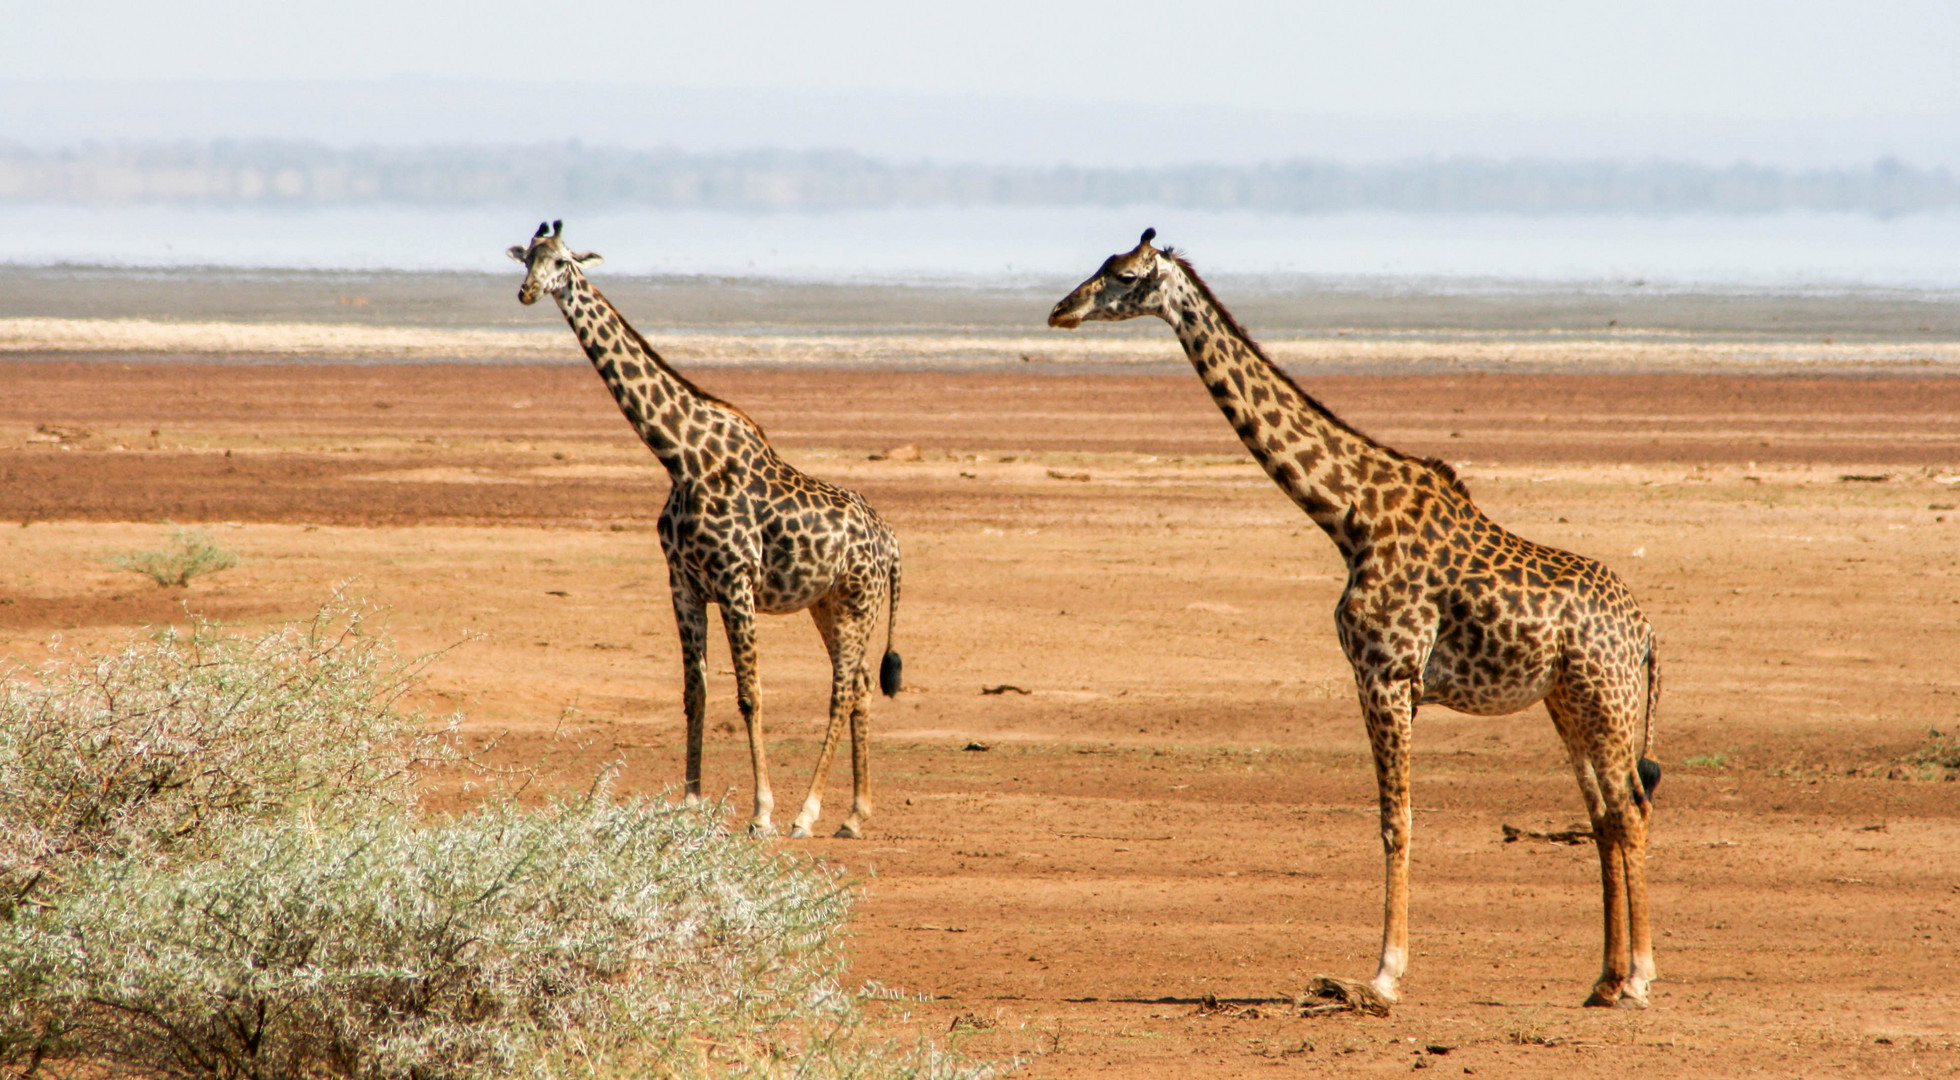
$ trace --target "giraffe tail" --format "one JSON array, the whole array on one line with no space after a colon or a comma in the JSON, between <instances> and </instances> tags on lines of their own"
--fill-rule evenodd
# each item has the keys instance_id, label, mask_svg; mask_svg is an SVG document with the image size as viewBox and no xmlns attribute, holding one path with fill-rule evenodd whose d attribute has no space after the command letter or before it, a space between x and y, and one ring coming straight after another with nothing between
<instances>
[{"instance_id":1,"label":"giraffe tail","mask_svg":"<svg viewBox=\"0 0 1960 1080\"><path fill-rule=\"evenodd\" d=\"M1650 756L1653 746L1653 720L1658 708L1661 686L1661 673L1657 647L1657 639L1650 630L1644 662L1646 677L1645 727L1642 751L1637 764L1637 777L1639 781L1639 793L1643 803L1649 800L1661 777L1661 767Z\"/></svg>"},{"instance_id":2,"label":"giraffe tail","mask_svg":"<svg viewBox=\"0 0 1960 1080\"><path fill-rule=\"evenodd\" d=\"M889 609L887 646L880 665L879 678L881 692L887 696L895 696L902 688L902 660L895 648L896 625L900 595L901 569L898 551L894 543L893 555L889 572Z\"/></svg>"}]
</instances>

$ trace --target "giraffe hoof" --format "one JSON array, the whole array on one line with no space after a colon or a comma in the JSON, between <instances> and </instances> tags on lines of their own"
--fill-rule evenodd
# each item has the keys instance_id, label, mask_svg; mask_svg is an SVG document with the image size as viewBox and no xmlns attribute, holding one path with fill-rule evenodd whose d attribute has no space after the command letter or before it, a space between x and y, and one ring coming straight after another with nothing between
<instances>
[{"instance_id":1,"label":"giraffe hoof","mask_svg":"<svg viewBox=\"0 0 1960 1080\"><path fill-rule=\"evenodd\" d=\"M809 839L812 835L811 831L805 826L801 825L797 825L792 827L789 835L791 839Z\"/></svg>"},{"instance_id":2,"label":"giraffe hoof","mask_svg":"<svg viewBox=\"0 0 1960 1080\"><path fill-rule=\"evenodd\" d=\"M840 839L857 839L861 837L861 832L858 826L848 821L840 826L833 836Z\"/></svg>"},{"instance_id":3,"label":"giraffe hoof","mask_svg":"<svg viewBox=\"0 0 1960 1080\"><path fill-rule=\"evenodd\" d=\"M749 836L757 838L766 838L776 836L776 831L772 824L766 821L751 823L748 828Z\"/></svg>"},{"instance_id":4,"label":"giraffe hoof","mask_svg":"<svg viewBox=\"0 0 1960 1080\"><path fill-rule=\"evenodd\" d=\"M1644 995L1636 995L1618 985L1601 984L1596 986L1584 1004L1588 1008L1641 1009L1648 1007L1648 1001Z\"/></svg>"}]
</instances>

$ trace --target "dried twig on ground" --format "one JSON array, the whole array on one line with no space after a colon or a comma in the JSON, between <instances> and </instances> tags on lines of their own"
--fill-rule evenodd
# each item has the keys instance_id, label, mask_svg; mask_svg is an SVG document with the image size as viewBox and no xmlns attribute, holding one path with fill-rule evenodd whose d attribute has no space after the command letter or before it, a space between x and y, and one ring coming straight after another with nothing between
<instances>
[{"instance_id":1,"label":"dried twig on ground","mask_svg":"<svg viewBox=\"0 0 1960 1080\"><path fill-rule=\"evenodd\" d=\"M1595 837L1589 827L1577 826L1569 829L1546 832L1523 830L1508 824L1503 824L1504 843L1513 843L1523 839L1532 839L1545 840L1556 844L1577 845L1591 842Z\"/></svg>"},{"instance_id":2,"label":"dried twig on ground","mask_svg":"<svg viewBox=\"0 0 1960 1080\"><path fill-rule=\"evenodd\" d=\"M1240 1019L1260 1019L1266 1015L1255 1004L1222 1000L1212 993L1206 993L1200 999L1194 1016L1216 1015Z\"/></svg>"}]
</instances>

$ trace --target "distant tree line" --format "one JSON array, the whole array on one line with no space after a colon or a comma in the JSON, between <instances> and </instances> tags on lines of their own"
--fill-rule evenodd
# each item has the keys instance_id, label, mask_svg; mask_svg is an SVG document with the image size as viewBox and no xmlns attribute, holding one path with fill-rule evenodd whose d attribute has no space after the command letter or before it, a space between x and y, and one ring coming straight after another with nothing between
<instances>
[{"instance_id":1,"label":"distant tree line","mask_svg":"<svg viewBox=\"0 0 1960 1080\"><path fill-rule=\"evenodd\" d=\"M1423 213L1760 213L1790 210L1841 211L1887 216L1960 207L1960 178L1946 168L1919 168L1891 158L1841 168L1793 170L1744 164L1717 167L1672 161L1453 158L1373 164L1294 159L1251 166L1195 165L1142 168L1020 168L883 161L844 151L763 151L707 155L578 145L337 148L310 143L224 142L100 145L54 150L0 146L0 200L86 204L151 203L283 206L521 203L569 208L632 205L759 210L812 210L920 205L1159 205L1304 213L1374 210Z\"/></svg>"}]
</instances>

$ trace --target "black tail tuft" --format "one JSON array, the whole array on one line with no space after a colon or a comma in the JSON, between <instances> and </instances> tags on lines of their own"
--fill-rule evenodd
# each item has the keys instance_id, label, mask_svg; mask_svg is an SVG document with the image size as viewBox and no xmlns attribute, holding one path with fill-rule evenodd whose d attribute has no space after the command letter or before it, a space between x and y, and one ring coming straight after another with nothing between
<instances>
[{"instance_id":1,"label":"black tail tuft","mask_svg":"<svg viewBox=\"0 0 1960 1080\"><path fill-rule=\"evenodd\" d=\"M900 691L902 684L902 659L897 652L888 650L884 655L879 672L880 688L885 696L894 696Z\"/></svg>"},{"instance_id":2,"label":"black tail tuft","mask_svg":"<svg viewBox=\"0 0 1960 1080\"><path fill-rule=\"evenodd\" d=\"M1643 802L1651 798L1654 791L1657 787L1661 777L1661 768L1657 762L1642 756L1637 763L1637 775L1640 785Z\"/></svg>"}]
</instances>

